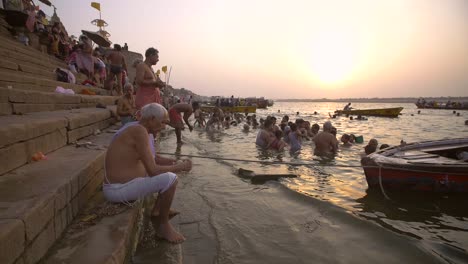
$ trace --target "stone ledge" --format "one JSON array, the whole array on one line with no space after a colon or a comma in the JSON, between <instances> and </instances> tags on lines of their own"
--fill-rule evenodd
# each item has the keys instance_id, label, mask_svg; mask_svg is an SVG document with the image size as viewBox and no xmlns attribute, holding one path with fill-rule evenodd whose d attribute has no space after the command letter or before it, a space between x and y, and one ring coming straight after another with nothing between
<instances>
[{"instance_id":1,"label":"stone ledge","mask_svg":"<svg viewBox=\"0 0 468 264\"><path fill-rule=\"evenodd\" d=\"M15 219L9 219L5 220L0 220L0 241L9 241L6 243L0 243L0 263L11 263L20 256L24 249L24 226L22 221Z\"/></svg>"},{"instance_id":2,"label":"stone ledge","mask_svg":"<svg viewBox=\"0 0 468 264\"><path fill-rule=\"evenodd\" d=\"M131 249L133 242L138 237L135 233L138 225L137 223L143 215L143 202L139 202L131 208L121 205L115 208L123 211L115 215L102 217L97 211L109 204L105 201L100 191L90 202L86 209L81 213L67 231L65 235L56 243L45 258L44 263L50 264L61 263L87 263L91 264L110 263L124 263L128 254ZM89 226L82 228L74 228L72 227L86 225L86 221L81 220L94 215L98 219L90 221Z\"/></svg>"},{"instance_id":3,"label":"stone ledge","mask_svg":"<svg viewBox=\"0 0 468 264\"><path fill-rule=\"evenodd\" d=\"M19 116L6 116L0 117L0 123L3 123L0 127L0 147L12 144L17 142L21 142L47 134L59 129L66 127L68 123L64 115L58 116L52 116L47 113L31 113L31 114Z\"/></svg>"},{"instance_id":4,"label":"stone ledge","mask_svg":"<svg viewBox=\"0 0 468 264\"><path fill-rule=\"evenodd\" d=\"M13 39L0 36L0 48L30 57L34 58L44 63L51 63L56 64L63 67L67 67L66 66L65 62L58 59L50 55L46 54L44 54L33 48L22 45L21 43Z\"/></svg>"},{"instance_id":5,"label":"stone ledge","mask_svg":"<svg viewBox=\"0 0 468 264\"><path fill-rule=\"evenodd\" d=\"M21 72L8 70L0 69L0 85L5 86L11 86L15 89L30 90L36 90L48 92L54 92L57 86L61 86L61 87L74 90L75 94L80 94L83 89L87 89L96 93L99 95L108 95L109 91L99 88L91 86L87 86L78 84L74 84L43 78L37 76L33 76Z\"/></svg>"},{"instance_id":6,"label":"stone ledge","mask_svg":"<svg viewBox=\"0 0 468 264\"><path fill-rule=\"evenodd\" d=\"M12 105L9 103L5 103L1 102L0 105L0 115L8 115L12 114Z\"/></svg>"},{"instance_id":7,"label":"stone ledge","mask_svg":"<svg viewBox=\"0 0 468 264\"><path fill-rule=\"evenodd\" d=\"M0 160L4 161L0 165L0 175L19 167L31 161L33 155L39 151L45 154L58 149L66 145L67 143L67 133L65 128L61 128L49 133L32 139L25 142L20 142L6 147L0 148Z\"/></svg>"},{"instance_id":8,"label":"stone ledge","mask_svg":"<svg viewBox=\"0 0 468 264\"><path fill-rule=\"evenodd\" d=\"M71 144L84 137L91 135L96 131L99 130L103 130L103 129L108 127L117 122L114 118L110 118L87 126L81 127L67 132L68 138L68 143Z\"/></svg>"},{"instance_id":9,"label":"stone ledge","mask_svg":"<svg viewBox=\"0 0 468 264\"><path fill-rule=\"evenodd\" d=\"M4 116L0 117L0 122L3 124L0 127L0 147L28 140L54 131L66 127L70 130L96 123L110 118L112 114L112 109L90 108L86 108L84 109L78 109L49 112L44 112L30 113L26 115Z\"/></svg>"},{"instance_id":10,"label":"stone ledge","mask_svg":"<svg viewBox=\"0 0 468 264\"><path fill-rule=\"evenodd\" d=\"M7 241L26 239L25 243L26 247L19 260L28 263L35 263L41 258L60 235L65 227L84 205L90 196L100 185L104 175L103 170L105 150L98 150L83 148L77 148L73 146L66 146L48 155L48 159L27 165L0 177L0 220L15 220L20 221L24 231L11 233L9 225L0 225L0 250ZM85 139L104 146L110 141L112 134L104 133L100 135ZM1 254L0 259L8 257ZM0 262L4 263L14 263L12 262Z\"/></svg>"}]
</instances>

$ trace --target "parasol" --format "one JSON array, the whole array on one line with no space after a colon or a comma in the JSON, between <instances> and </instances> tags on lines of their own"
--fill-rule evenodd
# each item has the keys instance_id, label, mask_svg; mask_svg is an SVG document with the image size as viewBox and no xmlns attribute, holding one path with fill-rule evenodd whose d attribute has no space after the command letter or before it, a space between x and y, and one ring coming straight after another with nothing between
<instances>
[{"instance_id":1,"label":"parasol","mask_svg":"<svg viewBox=\"0 0 468 264\"><path fill-rule=\"evenodd\" d=\"M38 0L41 2L45 4L46 5L51 6L52 5L50 1L48 0Z\"/></svg>"},{"instance_id":2,"label":"parasol","mask_svg":"<svg viewBox=\"0 0 468 264\"><path fill-rule=\"evenodd\" d=\"M104 47L110 47L111 43L109 40L108 40L103 36L97 32L93 32L84 30L81 32L98 45Z\"/></svg>"}]
</instances>

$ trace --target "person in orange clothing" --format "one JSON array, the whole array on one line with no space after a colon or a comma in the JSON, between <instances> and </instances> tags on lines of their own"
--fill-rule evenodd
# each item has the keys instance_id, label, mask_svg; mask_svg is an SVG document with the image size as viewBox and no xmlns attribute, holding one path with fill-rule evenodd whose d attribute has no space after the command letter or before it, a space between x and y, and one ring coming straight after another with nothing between
<instances>
[{"instance_id":1,"label":"person in orange clothing","mask_svg":"<svg viewBox=\"0 0 468 264\"><path fill-rule=\"evenodd\" d=\"M145 53L145 60L143 63L139 63L136 67L136 82L138 86L136 95L135 102L137 109L141 109L145 105L150 103L154 103L163 104L162 99L160 93L160 89L164 87L165 83L160 80L154 73L152 66L157 64L159 60L158 50L154 48L148 48Z\"/></svg>"},{"instance_id":2,"label":"person in orange clothing","mask_svg":"<svg viewBox=\"0 0 468 264\"><path fill-rule=\"evenodd\" d=\"M188 126L190 131L192 131L193 127L188 120L192 113L199 108L198 102L193 102L191 105L186 103L178 103L173 105L168 111L169 115L170 121L169 125L175 128L176 135L178 144L182 144L181 136L181 132L184 128L184 121ZM183 117L181 116L183 112Z\"/></svg>"}]
</instances>

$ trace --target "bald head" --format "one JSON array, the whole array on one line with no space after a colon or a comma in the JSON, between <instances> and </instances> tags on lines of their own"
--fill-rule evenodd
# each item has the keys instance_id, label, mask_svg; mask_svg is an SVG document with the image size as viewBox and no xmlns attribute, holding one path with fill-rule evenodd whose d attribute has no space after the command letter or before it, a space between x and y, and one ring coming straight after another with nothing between
<instances>
[{"instance_id":1,"label":"bald head","mask_svg":"<svg viewBox=\"0 0 468 264\"><path fill-rule=\"evenodd\" d=\"M159 121L163 121L166 115L167 115L167 111L162 105L155 103L151 103L146 105L141 109L141 119L143 120L148 119L155 118Z\"/></svg>"},{"instance_id":2,"label":"bald head","mask_svg":"<svg viewBox=\"0 0 468 264\"><path fill-rule=\"evenodd\" d=\"M330 121L326 121L323 125L323 130L326 131L330 132L332 128L332 123Z\"/></svg>"}]
</instances>

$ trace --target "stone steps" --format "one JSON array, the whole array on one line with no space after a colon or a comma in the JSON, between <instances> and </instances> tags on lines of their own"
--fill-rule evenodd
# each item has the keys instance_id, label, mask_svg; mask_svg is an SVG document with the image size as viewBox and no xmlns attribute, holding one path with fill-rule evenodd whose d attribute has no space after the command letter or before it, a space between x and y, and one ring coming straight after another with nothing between
<instances>
[{"instance_id":1,"label":"stone steps","mask_svg":"<svg viewBox=\"0 0 468 264\"><path fill-rule=\"evenodd\" d=\"M9 50L5 50L4 48L0 47L0 55L2 58L2 62L7 61L12 62L18 65L19 64L23 64L27 66L36 68L37 69L48 70L50 74L51 73L53 69L59 67L55 64L50 63L46 61L42 61L36 58ZM18 68L17 66L15 70L19 69Z\"/></svg>"},{"instance_id":2,"label":"stone steps","mask_svg":"<svg viewBox=\"0 0 468 264\"><path fill-rule=\"evenodd\" d=\"M143 205L145 202L141 201L134 203L132 208L122 204L112 204L105 201L102 192L98 192L88 203L65 232L63 236L57 241L42 262L47 264L72 263L80 264L83 263L91 264L112 263L128 263L138 240L145 209Z\"/></svg>"},{"instance_id":3,"label":"stone steps","mask_svg":"<svg viewBox=\"0 0 468 264\"><path fill-rule=\"evenodd\" d=\"M62 234L65 229L101 186L104 175L103 169L105 154L105 147L98 149L91 149L83 147L66 146L48 154L47 159L32 163L0 176L0 263L36 263L43 257L53 244ZM90 141L102 146L107 146L113 134L107 133L102 134L85 138L84 141Z\"/></svg>"},{"instance_id":4,"label":"stone steps","mask_svg":"<svg viewBox=\"0 0 468 264\"><path fill-rule=\"evenodd\" d=\"M68 144L72 144L82 138L94 134L97 130L101 130L108 127L116 122L113 111L114 107L110 109L90 108L45 112L30 113L23 115L0 116L0 149L0 159L3 161L0 164L0 176L21 166L27 163L31 162L33 155L38 152L46 154L63 147Z\"/></svg>"},{"instance_id":5,"label":"stone steps","mask_svg":"<svg viewBox=\"0 0 468 264\"><path fill-rule=\"evenodd\" d=\"M48 77L53 80L56 80L56 76L54 72L57 67L63 68L67 69L66 65L59 64L52 62L43 61L36 58L19 53L9 50L0 47L0 56L3 58L0 62L0 68L5 68L7 69L21 71L21 72L35 74L39 75L43 78ZM86 76L80 73L74 73L78 84L87 79Z\"/></svg>"},{"instance_id":6,"label":"stone steps","mask_svg":"<svg viewBox=\"0 0 468 264\"><path fill-rule=\"evenodd\" d=\"M66 68L66 64L54 57L25 46L13 39L2 35L0 39L0 120L0 190L0 263L37 263L45 259L46 263L109 263L125 261L129 249L134 248L138 229L137 221L142 217L144 208L142 203L119 214L109 217L103 217L93 226L85 230L76 231L74 224L64 233L73 220L79 225L83 217L75 217L86 206L106 204L99 193L103 181L105 152L113 133L96 133L112 126L116 121L114 103L118 96L107 96L108 91L98 88L55 81L53 70L57 67ZM54 92L57 86L76 91L74 95L59 94ZM32 160L39 151L45 154L47 159L36 161ZM86 142L93 142L93 146L74 145L79 140ZM85 95L79 94L85 88L99 95ZM69 252L69 258L63 258L63 250ZM105 109L95 107L98 103L108 107ZM92 255L93 249L102 254ZM57 242L53 251L49 249ZM97 197L89 202L92 196ZM73 247L65 247L67 243ZM50 251L49 255L45 258L46 253Z\"/></svg>"},{"instance_id":7,"label":"stone steps","mask_svg":"<svg viewBox=\"0 0 468 264\"><path fill-rule=\"evenodd\" d=\"M25 46L12 37L6 37L0 35L0 48L3 50L7 50L15 52L24 55L33 60L37 62L46 66L49 64L58 65L56 66L66 68L66 63L63 61L48 54L43 53L31 47Z\"/></svg>"},{"instance_id":8,"label":"stone steps","mask_svg":"<svg viewBox=\"0 0 468 264\"><path fill-rule=\"evenodd\" d=\"M67 110L81 108L96 107L97 104L101 104L105 106L110 105L115 105L115 101L120 97L116 96L82 95L78 94L72 95L56 93L21 90L15 89L11 89L0 87L0 115L23 114L34 112L38 112L62 110Z\"/></svg>"},{"instance_id":9,"label":"stone steps","mask_svg":"<svg viewBox=\"0 0 468 264\"><path fill-rule=\"evenodd\" d=\"M0 68L0 86L7 87L7 89L10 85L12 89L28 90L33 90L47 92L54 92L57 86L60 86L67 89L72 89L76 93L81 93L83 89L87 89L94 92L98 95L108 95L109 91L99 88L91 86L87 86L62 82L57 81L38 76L32 76L21 72L10 70L4 68Z\"/></svg>"}]
</instances>

